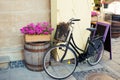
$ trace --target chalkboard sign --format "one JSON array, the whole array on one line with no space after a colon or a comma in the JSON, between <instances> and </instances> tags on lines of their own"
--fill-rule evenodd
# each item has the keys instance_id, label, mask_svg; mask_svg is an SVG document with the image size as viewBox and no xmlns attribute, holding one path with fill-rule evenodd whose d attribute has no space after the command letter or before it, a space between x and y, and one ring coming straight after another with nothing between
<instances>
[{"instance_id":1,"label":"chalkboard sign","mask_svg":"<svg viewBox=\"0 0 120 80\"><path fill-rule=\"evenodd\" d=\"M94 32L94 35L98 35L103 36L104 47L105 49L106 50L110 52L110 59L112 59L112 55L111 44L111 31L110 24L109 23L101 22L97 22L96 25L97 30Z\"/></svg>"},{"instance_id":2,"label":"chalkboard sign","mask_svg":"<svg viewBox=\"0 0 120 80\"><path fill-rule=\"evenodd\" d=\"M109 26L111 25L101 22L97 22L96 27L97 29L95 33L94 34L96 35L103 36L103 41L105 42L108 32Z\"/></svg>"}]
</instances>

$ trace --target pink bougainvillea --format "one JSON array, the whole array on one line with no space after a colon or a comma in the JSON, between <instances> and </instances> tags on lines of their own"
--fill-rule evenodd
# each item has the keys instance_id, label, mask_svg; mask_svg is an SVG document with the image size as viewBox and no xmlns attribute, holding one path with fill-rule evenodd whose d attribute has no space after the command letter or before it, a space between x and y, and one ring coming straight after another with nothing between
<instances>
[{"instance_id":1,"label":"pink bougainvillea","mask_svg":"<svg viewBox=\"0 0 120 80\"><path fill-rule=\"evenodd\" d=\"M47 22L40 22L36 24L32 23L28 24L28 25L23 27L20 29L21 33L26 34L35 35L46 34L44 35L50 34L51 34L51 33L54 29L49 26L51 25Z\"/></svg>"},{"instance_id":2,"label":"pink bougainvillea","mask_svg":"<svg viewBox=\"0 0 120 80\"><path fill-rule=\"evenodd\" d=\"M95 11L92 11L91 14L91 16L95 16L99 15L99 13Z\"/></svg>"}]
</instances>

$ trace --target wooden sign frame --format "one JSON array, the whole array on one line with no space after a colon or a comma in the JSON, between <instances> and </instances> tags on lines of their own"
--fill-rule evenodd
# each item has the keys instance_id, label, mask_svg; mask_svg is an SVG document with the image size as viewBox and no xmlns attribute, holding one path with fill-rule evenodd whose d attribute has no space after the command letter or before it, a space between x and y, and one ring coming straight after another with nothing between
<instances>
[{"instance_id":1,"label":"wooden sign frame","mask_svg":"<svg viewBox=\"0 0 120 80\"><path fill-rule=\"evenodd\" d=\"M97 22L95 27L98 29L94 32L94 35L100 34L100 36L103 36L104 48L106 50L110 52L110 59L112 59L112 54L111 41L111 25L109 23L103 22Z\"/></svg>"}]
</instances>

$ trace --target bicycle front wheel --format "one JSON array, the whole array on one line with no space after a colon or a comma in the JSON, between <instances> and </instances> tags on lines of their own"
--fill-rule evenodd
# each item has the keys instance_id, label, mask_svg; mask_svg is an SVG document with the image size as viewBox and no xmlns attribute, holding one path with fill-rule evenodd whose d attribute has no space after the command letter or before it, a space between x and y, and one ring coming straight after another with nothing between
<instances>
[{"instance_id":1,"label":"bicycle front wheel","mask_svg":"<svg viewBox=\"0 0 120 80\"><path fill-rule=\"evenodd\" d=\"M46 53L44 57L43 63L44 65L43 67L46 73L50 76L55 79L63 79L69 77L74 71L77 65L77 61L75 52L69 47L67 47L64 45L58 45L60 46L56 46L49 49ZM61 60L64 54L66 55L64 57L63 60ZM47 64L48 63L50 64Z\"/></svg>"},{"instance_id":2,"label":"bicycle front wheel","mask_svg":"<svg viewBox=\"0 0 120 80\"><path fill-rule=\"evenodd\" d=\"M88 63L93 66L94 65L98 64L101 60L104 52L104 46L103 42L99 39L96 39L91 42L93 43L89 45L88 50L88 54L92 55L87 59L87 61ZM93 44L93 45L92 46L92 44Z\"/></svg>"}]
</instances>

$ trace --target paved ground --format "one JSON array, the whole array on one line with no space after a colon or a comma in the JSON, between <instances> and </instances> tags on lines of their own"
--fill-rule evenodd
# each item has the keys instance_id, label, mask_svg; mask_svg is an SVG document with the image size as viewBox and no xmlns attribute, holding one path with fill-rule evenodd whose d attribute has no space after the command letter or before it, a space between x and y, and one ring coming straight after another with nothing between
<instances>
[{"instance_id":1,"label":"paved ground","mask_svg":"<svg viewBox=\"0 0 120 80\"><path fill-rule=\"evenodd\" d=\"M120 80L120 38L115 38L117 39L112 39L112 60L110 60L110 55L108 54L111 54L107 51L104 52L104 55L102 61L100 62L101 63L95 66L92 66L95 68L90 67L89 65L89 67L87 65L84 65L84 67L83 71L80 72L83 72L84 75L83 75L79 72L75 73L75 76L76 80L86 80L86 76L92 73L96 73L95 72L99 73L103 73L107 74L113 78L115 78L112 80ZM87 72L85 67L88 67L87 69L88 69L90 70L87 70ZM99 79L95 79L93 80L97 80ZM91 68L93 69L89 69ZM81 77L78 77L79 76Z\"/></svg>"},{"instance_id":2,"label":"paved ground","mask_svg":"<svg viewBox=\"0 0 120 80\"><path fill-rule=\"evenodd\" d=\"M81 63L80 66L78 66L74 74L68 78L64 80L86 80L85 77L82 77L88 75L88 73L91 73L95 71L98 72L105 71L104 69L108 69L106 70L107 73L111 73L111 77L112 75L114 76L115 74L116 79L113 80L120 80L120 38L116 38L118 39L112 39L112 46L113 58L111 61L109 58L109 52L105 51L103 58L104 59L100 62L101 63L95 66L91 66L86 63ZM34 72L29 70L24 67L22 68L17 68L1 71L0 72L0 80L55 80L51 78L43 71L39 72ZM79 76L79 79L75 78ZM76 75L76 72L78 76L74 76Z\"/></svg>"},{"instance_id":3,"label":"paved ground","mask_svg":"<svg viewBox=\"0 0 120 80\"><path fill-rule=\"evenodd\" d=\"M112 39L112 58L113 56L112 60L109 60L109 53L107 52L105 52L103 59L100 64L104 67L110 70L115 74L119 76L119 80L120 80L120 38L115 38L117 39Z\"/></svg>"}]
</instances>

